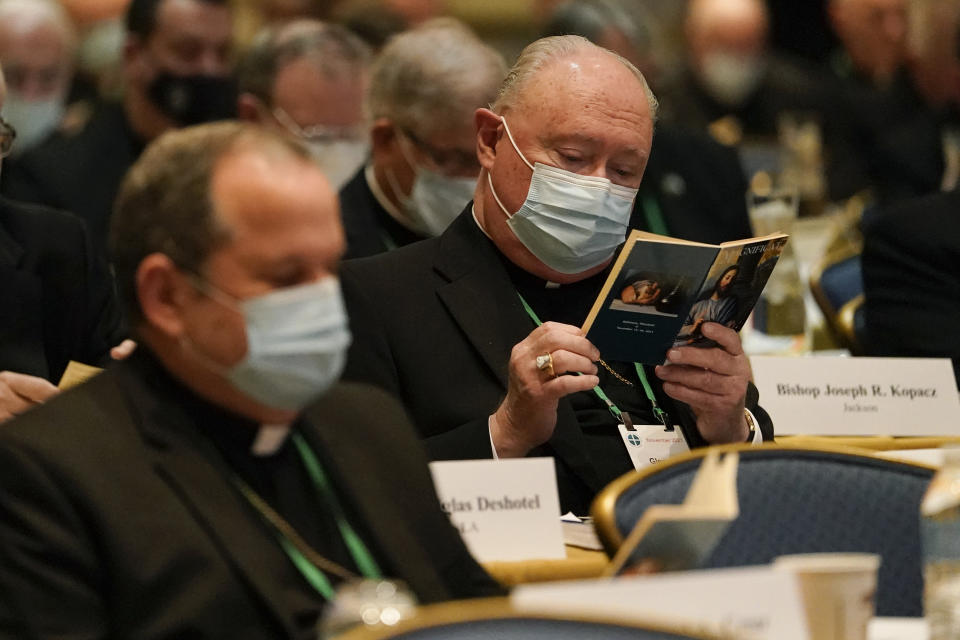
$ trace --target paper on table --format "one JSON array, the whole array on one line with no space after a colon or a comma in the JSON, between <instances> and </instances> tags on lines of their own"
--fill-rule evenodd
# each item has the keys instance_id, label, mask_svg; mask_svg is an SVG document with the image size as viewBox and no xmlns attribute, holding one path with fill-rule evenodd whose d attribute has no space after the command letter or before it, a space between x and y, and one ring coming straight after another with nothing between
<instances>
[{"instance_id":1,"label":"paper on table","mask_svg":"<svg viewBox=\"0 0 960 640\"><path fill-rule=\"evenodd\" d=\"M757 567L681 572L606 580L577 581L520 585L511 592L511 604L517 611L612 617L629 621L674 623L685 627L690 626L714 634L754 640L807 640L806 622L797 582L791 574L768 567Z\"/></svg>"},{"instance_id":2,"label":"paper on table","mask_svg":"<svg viewBox=\"0 0 960 640\"><path fill-rule=\"evenodd\" d=\"M705 456L682 504L661 504L648 507L618 550L604 575L617 575L631 560L654 559L664 571L695 569L711 551L734 519L740 515L736 484L738 457L737 453L728 453L721 461L716 451L712 451Z\"/></svg>"},{"instance_id":3,"label":"paper on table","mask_svg":"<svg viewBox=\"0 0 960 640\"><path fill-rule=\"evenodd\" d=\"M596 533L592 518L588 517L580 518L574 515L571 511L561 517L561 526L565 544L590 550L603 550L603 547Z\"/></svg>"},{"instance_id":4,"label":"paper on table","mask_svg":"<svg viewBox=\"0 0 960 640\"><path fill-rule=\"evenodd\" d=\"M83 383L103 371L104 369L70 360L58 384L59 390L65 390Z\"/></svg>"},{"instance_id":5,"label":"paper on table","mask_svg":"<svg viewBox=\"0 0 960 640\"><path fill-rule=\"evenodd\" d=\"M879 617L872 620L868 628L868 640L929 640L929 630L927 622L922 618L889 618Z\"/></svg>"}]
</instances>

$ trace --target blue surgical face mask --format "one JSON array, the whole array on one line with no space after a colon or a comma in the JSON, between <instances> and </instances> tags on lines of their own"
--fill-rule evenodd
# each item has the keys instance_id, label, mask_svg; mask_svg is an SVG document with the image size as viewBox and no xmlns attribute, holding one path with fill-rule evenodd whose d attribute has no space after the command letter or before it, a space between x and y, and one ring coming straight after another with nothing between
<instances>
[{"instance_id":1,"label":"blue surgical face mask","mask_svg":"<svg viewBox=\"0 0 960 640\"><path fill-rule=\"evenodd\" d=\"M539 163L531 165L519 150L503 118L504 129L516 153L533 172L526 199L517 212L510 214L497 195L489 171L487 176L492 195L507 217L507 224L521 243L545 265L558 272L566 274L582 273L608 261L625 239L637 189L616 185L606 178L579 175L559 168Z\"/></svg>"},{"instance_id":2,"label":"blue surgical face mask","mask_svg":"<svg viewBox=\"0 0 960 640\"><path fill-rule=\"evenodd\" d=\"M405 196L400 189L394 174L388 168L386 176L391 188L398 197L405 212L417 231L429 237L439 236L462 211L467 204L472 200L477 181L476 177L447 176L417 164L406 147L406 139L402 138L399 147L406 162L416 174L410 195Z\"/></svg>"},{"instance_id":3,"label":"blue surgical face mask","mask_svg":"<svg viewBox=\"0 0 960 640\"><path fill-rule=\"evenodd\" d=\"M237 300L204 281L199 285L203 291L219 302L242 313L246 324L247 352L243 359L231 367L216 367L237 389L265 406L281 409L298 411L334 384L342 372L351 338L338 278L329 276L311 283L280 289L249 299Z\"/></svg>"}]
</instances>

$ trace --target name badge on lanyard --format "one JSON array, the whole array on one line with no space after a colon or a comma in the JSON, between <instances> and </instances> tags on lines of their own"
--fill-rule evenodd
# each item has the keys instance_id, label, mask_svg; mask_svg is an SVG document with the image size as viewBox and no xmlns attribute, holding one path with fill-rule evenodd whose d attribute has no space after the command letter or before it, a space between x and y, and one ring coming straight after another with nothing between
<instances>
[{"instance_id":1,"label":"name badge on lanyard","mask_svg":"<svg viewBox=\"0 0 960 640\"><path fill-rule=\"evenodd\" d=\"M635 469L641 470L670 457L690 451L679 427L668 431L662 424L648 425L639 425L633 424L629 426L622 423L617 427Z\"/></svg>"}]
</instances>

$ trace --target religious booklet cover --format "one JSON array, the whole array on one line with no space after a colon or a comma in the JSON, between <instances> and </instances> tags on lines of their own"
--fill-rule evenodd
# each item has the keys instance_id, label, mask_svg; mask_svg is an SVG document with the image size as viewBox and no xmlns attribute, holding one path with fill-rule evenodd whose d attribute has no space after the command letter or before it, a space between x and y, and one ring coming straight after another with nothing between
<instances>
[{"instance_id":1,"label":"religious booklet cover","mask_svg":"<svg viewBox=\"0 0 960 640\"><path fill-rule=\"evenodd\" d=\"M657 364L664 363L667 351L674 346L710 347L716 343L703 336L701 327L704 322L717 322L737 331L741 329L760 296L786 244L788 236L782 233L713 245L682 240L634 230L627 239L582 328L586 336L598 349L605 360Z\"/></svg>"}]
</instances>

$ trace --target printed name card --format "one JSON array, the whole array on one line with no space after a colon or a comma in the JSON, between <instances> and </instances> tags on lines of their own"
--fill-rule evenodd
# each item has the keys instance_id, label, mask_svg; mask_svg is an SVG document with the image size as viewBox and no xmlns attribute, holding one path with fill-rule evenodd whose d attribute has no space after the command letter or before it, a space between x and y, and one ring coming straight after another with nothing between
<instances>
[{"instance_id":1,"label":"printed name card","mask_svg":"<svg viewBox=\"0 0 960 640\"><path fill-rule=\"evenodd\" d=\"M951 364L948 359L902 358L790 357L752 356L751 361L756 385L760 393L760 405L771 415L777 435L881 436L960 436L960 401Z\"/></svg>"},{"instance_id":2,"label":"printed name card","mask_svg":"<svg viewBox=\"0 0 960 640\"><path fill-rule=\"evenodd\" d=\"M657 623L724 637L749 638L753 640L807 640L807 628L801 596L796 582L790 573L762 567L679 572L639 577L602 580L520 585L511 591L511 605L520 612L582 615L590 617L608 617L636 623Z\"/></svg>"},{"instance_id":3,"label":"printed name card","mask_svg":"<svg viewBox=\"0 0 960 640\"><path fill-rule=\"evenodd\" d=\"M461 534L467 547L479 562L565 558L554 464L553 458L525 458L523 459L444 461L432 462L430 468L441 505Z\"/></svg>"}]
</instances>

